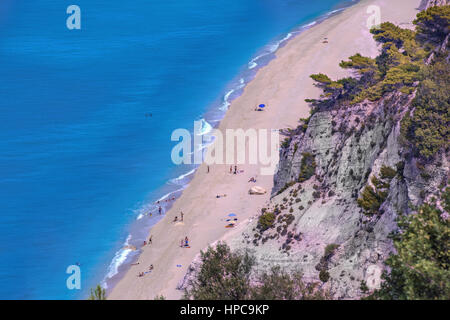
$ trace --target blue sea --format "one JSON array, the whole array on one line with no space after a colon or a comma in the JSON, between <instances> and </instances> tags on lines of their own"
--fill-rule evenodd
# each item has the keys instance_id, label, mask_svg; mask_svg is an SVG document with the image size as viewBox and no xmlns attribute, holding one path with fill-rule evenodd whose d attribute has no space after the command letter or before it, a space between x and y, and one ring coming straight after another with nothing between
<instances>
[{"instance_id":1,"label":"blue sea","mask_svg":"<svg viewBox=\"0 0 450 320\"><path fill-rule=\"evenodd\" d=\"M152 203L179 195L196 167L176 166L171 162L171 150L176 143L170 140L172 131L178 128L193 129L193 120L202 120L206 129L218 124L232 99L237 96L259 68L268 62L283 43L331 12L342 8L354 1L330 0L311 1L307 0L87 0L65 1L43 0L0 0L0 299L85 299L91 288L100 283L110 288L137 253L122 247L140 244L160 215L144 216L156 208ZM81 30L70 30L66 27L67 7L76 3L81 9ZM69 290L66 285L67 267L78 263L81 271L81 289Z\"/></svg>"}]
</instances>

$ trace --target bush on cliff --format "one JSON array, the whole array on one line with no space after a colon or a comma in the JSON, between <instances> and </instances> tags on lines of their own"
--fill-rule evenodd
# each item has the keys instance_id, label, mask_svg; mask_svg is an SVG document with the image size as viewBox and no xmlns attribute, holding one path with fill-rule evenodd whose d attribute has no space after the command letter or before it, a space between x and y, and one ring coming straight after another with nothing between
<instances>
[{"instance_id":1,"label":"bush on cliff","mask_svg":"<svg viewBox=\"0 0 450 320\"><path fill-rule=\"evenodd\" d=\"M444 59L438 59L435 63L423 69L422 76L425 80L420 83L414 100L412 104L415 109L413 114L407 113L402 121L401 134L401 140L404 145L411 146L415 155L425 160L431 160L441 148L448 148L448 142L450 118L449 112L450 108L450 66Z\"/></svg>"},{"instance_id":2,"label":"bush on cliff","mask_svg":"<svg viewBox=\"0 0 450 320\"><path fill-rule=\"evenodd\" d=\"M325 269L321 269L323 270L320 270L319 274L319 278L321 281L325 283L326 282L329 280L330 276L329 272Z\"/></svg>"},{"instance_id":3,"label":"bush on cliff","mask_svg":"<svg viewBox=\"0 0 450 320\"><path fill-rule=\"evenodd\" d=\"M257 227L260 231L264 231L272 227L275 221L276 217L274 213L272 212L266 212L262 214L261 214L258 219L258 223Z\"/></svg>"},{"instance_id":4,"label":"bush on cliff","mask_svg":"<svg viewBox=\"0 0 450 320\"><path fill-rule=\"evenodd\" d=\"M315 173L316 165L315 159L313 154L306 152L302 154L302 158L300 168L300 172L298 180L299 183L306 181L312 177Z\"/></svg>"},{"instance_id":5,"label":"bush on cliff","mask_svg":"<svg viewBox=\"0 0 450 320\"><path fill-rule=\"evenodd\" d=\"M370 184L366 185L361 193L361 196L357 200L358 205L362 208L365 214L371 216L369 215L381 214L380 209L381 205L383 204L387 197L390 186L391 180L397 175L397 171L390 167L383 165L380 170L380 178L373 176L371 180L373 186L369 185Z\"/></svg>"}]
</instances>

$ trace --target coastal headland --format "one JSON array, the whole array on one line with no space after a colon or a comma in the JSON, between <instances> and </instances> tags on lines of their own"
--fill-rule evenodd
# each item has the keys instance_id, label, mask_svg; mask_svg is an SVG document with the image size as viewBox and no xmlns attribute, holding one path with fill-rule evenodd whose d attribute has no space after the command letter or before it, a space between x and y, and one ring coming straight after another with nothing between
<instances>
[{"instance_id":1,"label":"coastal headland","mask_svg":"<svg viewBox=\"0 0 450 320\"><path fill-rule=\"evenodd\" d=\"M183 292L175 288L185 275L189 266L199 252L219 240L225 240L240 232L251 218L258 214L270 199L270 192L273 186L273 175L260 175L260 166L256 164L248 164L238 165L238 174L230 173L230 164L207 166L203 163L198 169L192 181L162 220L151 229L152 243L144 247L136 265L132 265L108 295L108 299L153 299L161 294L168 299L179 299ZM319 97L320 91L310 78L310 74L325 73L334 79L348 75L348 71L340 68L338 63L356 53L366 56L375 57L379 52L379 48L369 31L368 20L373 18L371 8L379 8L381 22L389 21L404 28L410 26L420 6L420 0L362 0L353 6L294 37L276 52L276 58L259 70L256 76L245 88L243 94L232 102L218 129L224 132L228 129L284 129L297 127L299 119L309 117L309 106L304 99ZM229 213L234 213L238 219L235 228L225 228ZM262 195L249 195L249 189L256 185L268 191ZM180 246L180 240L189 237L190 248ZM261 102L267 106L263 112L255 112L255 108ZM139 273L146 271L150 265L155 266L151 272L142 277L138 277ZM182 211L184 215L183 221L173 222L175 216L179 217ZM256 180L256 184L248 181L253 176Z\"/></svg>"}]
</instances>

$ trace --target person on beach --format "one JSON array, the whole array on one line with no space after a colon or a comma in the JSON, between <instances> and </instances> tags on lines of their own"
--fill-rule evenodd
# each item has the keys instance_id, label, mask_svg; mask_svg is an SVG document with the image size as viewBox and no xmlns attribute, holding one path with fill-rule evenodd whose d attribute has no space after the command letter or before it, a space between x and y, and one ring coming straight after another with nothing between
<instances>
[{"instance_id":1,"label":"person on beach","mask_svg":"<svg viewBox=\"0 0 450 320\"><path fill-rule=\"evenodd\" d=\"M232 166L230 164L230 175L232 172Z\"/></svg>"},{"instance_id":2,"label":"person on beach","mask_svg":"<svg viewBox=\"0 0 450 320\"><path fill-rule=\"evenodd\" d=\"M144 239L143 246L146 246L147 244L147 243Z\"/></svg>"},{"instance_id":3,"label":"person on beach","mask_svg":"<svg viewBox=\"0 0 450 320\"><path fill-rule=\"evenodd\" d=\"M160 205L159 207L158 211L159 209L159 213L161 216L162 212L162 208Z\"/></svg>"},{"instance_id":4,"label":"person on beach","mask_svg":"<svg viewBox=\"0 0 450 320\"><path fill-rule=\"evenodd\" d=\"M154 268L152 263L149 267L149 271L152 271Z\"/></svg>"},{"instance_id":5,"label":"person on beach","mask_svg":"<svg viewBox=\"0 0 450 320\"><path fill-rule=\"evenodd\" d=\"M180 221L183 221L184 217L184 213L181 211L180 213L181 217Z\"/></svg>"},{"instance_id":6,"label":"person on beach","mask_svg":"<svg viewBox=\"0 0 450 320\"><path fill-rule=\"evenodd\" d=\"M178 221L178 217L176 215L173 221L174 223Z\"/></svg>"},{"instance_id":7,"label":"person on beach","mask_svg":"<svg viewBox=\"0 0 450 320\"><path fill-rule=\"evenodd\" d=\"M226 197L228 195L224 194L222 195L216 195L216 198Z\"/></svg>"},{"instance_id":8,"label":"person on beach","mask_svg":"<svg viewBox=\"0 0 450 320\"><path fill-rule=\"evenodd\" d=\"M180 242L180 247L183 247L184 245L184 241L182 238Z\"/></svg>"},{"instance_id":9,"label":"person on beach","mask_svg":"<svg viewBox=\"0 0 450 320\"><path fill-rule=\"evenodd\" d=\"M237 174L237 167L235 164L234 169L234 174Z\"/></svg>"},{"instance_id":10,"label":"person on beach","mask_svg":"<svg viewBox=\"0 0 450 320\"><path fill-rule=\"evenodd\" d=\"M210 171L209 164L207 167L207 173L211 172Z\"/></svg>"},{"instance_id":11,"label":"person on beach","mask_svg":"<svg viewBox=\"0 0 450 320\"><path fill-rule=\"evenodd\" d=\"M189 245L189 241L187 235L185 238L185 247L188 247Z\"/></svg>"},{"instance_id":12,"label":"person on beach","mask_svg":"<svg viewBox=\"0 0 450 320\"><path fill-rule=\"evenodd\" d=\"M152 244L152 236L150 236L148 242L148 244Z\"/></svg>"},{"instance_id":13,"label":"person on beach","mask_svg":"<svg viewBox=\"0 0 450 320\"><path fill-rule=\"evenodd\" d=\"M247 182L252 182L256 183L256 179L253 177Z\"/></svg>"}]
</instances>

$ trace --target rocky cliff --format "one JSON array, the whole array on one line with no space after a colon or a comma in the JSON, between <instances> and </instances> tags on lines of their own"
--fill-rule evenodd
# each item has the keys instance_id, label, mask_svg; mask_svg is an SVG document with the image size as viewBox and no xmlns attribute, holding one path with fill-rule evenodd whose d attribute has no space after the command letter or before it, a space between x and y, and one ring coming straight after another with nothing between
<instances>
[{"instance_id":1,"label":"rocky cliff","mask_svg":"<svg viewBox=\"0 0 450 320\"><path fill-rule=\"evenodd\" d=\"M313 115L306 126L301 126L292 134L282 150L271 203L266 212L275 212L276 220L272 227L262 232L258 230L258 219L254 220L242 237L230 244L236 249L251 248L259 263L258 267L265 271L273 265L279 265L286 269L303 271L305 279L318 282L320 273L324 277L329 277L324 286L330 289L336 298L358 298L361 294L360 285L364 280L371 289L378 286L384 261L392 250L392 243L388 236L397 228L396 219L399 212L408 213L411 205L418 205L430 194L434 194L443 180L447 178L449 168L447 157L443 155L440 165L429 164L426 170L431 178L424 179L417 168L415 159L407 156L399 142L401 117L410 109L414 94L408 95L395 92L376 102L367 101L344 108L319 111ZM390 182L386 199L379 209L383 214L370 217L364 214L357 202L358 196L371 177L378 177L382 166L395 168L396 173ZM313 169L313 174L303 182L298 182L305 165ZM307 164L307 158L314 159Z\"/></svg>"}]
</instances>

